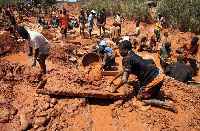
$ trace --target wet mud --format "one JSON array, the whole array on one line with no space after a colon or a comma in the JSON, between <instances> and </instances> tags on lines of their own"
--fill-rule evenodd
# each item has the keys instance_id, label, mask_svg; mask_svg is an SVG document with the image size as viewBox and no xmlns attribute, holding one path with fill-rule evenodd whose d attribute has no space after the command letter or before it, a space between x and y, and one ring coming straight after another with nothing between
<instances>
[{"instance_id":1,"label":"wet mud","mask_svg":"<svg viewBox=\"0 0 200 131\"><path fill-rule=\"evenodd\" d=\"M41 75L41 70L38 63L35 68L32 67L30 60L27 56L28 48L25 42L20 42L19 44L15 44L9 33L4 31L1 35L0 46L0 131L21 130L39 131L42 130L102 130L154 130L200 130L200 121L199 117L200 111L200 95L199 97L200 88L181 83L167 76L164 76L164 82L161 91L168 91L173 94L169 99L162 95L157 98L167 102L173 102L178 110L177 114L167 107L147 106L135 99L135 90L139 85L135 76L130 75L128 82L125 86L127 88L129 96L124 100L101 99L91 98L85 98L62 96L37 94L36 91L42 80L47 80L45 84L42 88L54 92L66 92L77 93L88 91L92 93L98 91L109 93L111 85L108 84L114 76L101 76L100 65L94 62L93 65L83 67L82 62L83 56L90 51L90 47L95 44L98 38L88 39L80 39L78 32L73 35L78 37L68 37L70 41L62 45L62 42L54 43L52 41L54 30L45 30L40 32L49 40L51 47L50 54L46 60L47 66L47 70L51 73L44 76ZM172 47L177 47L184 42L190 42L194 34L189 32L185 33L171 29L164 29L161 33L165 31L169 31L169 39L172 43ZM142 32L153 33L152 29L155 25L145 25L141 24L141 28ZM125 20L121 28L134 29L133 22ZM79 9L76 5L73 5L68 8L75 10L69 13L77 18ZM156 65L159 66L159 60L156 53L151 54L155 59ZM123 86L116 91L123 94ZM72 57L77 58L76 62L68 60ZM108 18L108 26L111 25L112 18ZM121 63L121 58L118 57L116 62ZM120 80L120 78L114 82L115 86ZM141 52L142 55L146 55L146 52ZM95 31L100 31L95 26ZM125 34L125 30L122 30L122 34ZM195 79L200 80L198 75ZM58 32L59 42L60 40L60 35ZM119 69L122 67L119 63ZM31 19L30 22L34 23Z\"/></svg>"}]
</instances>

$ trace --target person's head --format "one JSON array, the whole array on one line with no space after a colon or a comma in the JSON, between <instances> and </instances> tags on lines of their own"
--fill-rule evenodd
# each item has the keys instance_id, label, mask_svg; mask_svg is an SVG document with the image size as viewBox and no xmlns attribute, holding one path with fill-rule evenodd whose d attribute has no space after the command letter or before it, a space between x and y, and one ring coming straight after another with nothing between
<instances>
[{"instance_id":1,"label":"person's head","mask_svg":"<svg viewBox=\"0 0 200 131\"><path fill-rule=\"evenodd\" d=\"M177 62L182 63L186 63L186 59L185 59L184 55L179 55L177 58Z\"/></svg>"},{"instance_id":2,"label":"person's head","mask_svg":"<svg viewBox=\"0 0 200 131\"><path fill-rule=\"evenodd\" d=\"M192 42L191 40L191 45L193 45L198 44L196 43L200 40L199 39L198 37L193 37Z\"/></svg>"},{"instance_id":3,"label":"person's head","mask_svg":"<svg viewBox=\"0 0 200 131\"><path fill-rule=\"evenodd\" d=\"M118 12L117 15L120 16L120 12Z\"/></svg>"},{"instance_id":4,"label":"person's head","mask_svg":"<svg viewBox=\"0 0 200 131\"><path fill-rule=\"evenodd\" d=\"M5 13L7 16L11 16L10 12L7 10L5 10Z\"/></svg>"},{"instance_id":5,"label":"person's head","mask_svg":"<svg viewBox=\"0 0 200 131\"><path fill-rule=\"evenodd\" d=\"M63 12L63 14L66 15L66 9L64 7Z\"/></svg>"},{"instance_id":6,"label":"person's head","mask_svg":"<svg viewBox=\"0 0 200 131\"><path fill-rule=\"evenodd\" d=\"M18 34L19 32L20 37L22 37L24 39L28 39L28 32L23 26L19 26L17 29Z\"/></svg>"},{"instance_id":7,"label":"person's head","mask_svg":"<svg viewBox=\"0 0 200 131\"><path fill-rule=\"evenodd\" d=\"M138 20L136 23L136 27L139 27L140 22Z\"/></svg>"},{"instance_id":8,"label":"person's head","mask_svg":"<svg viewBox=\"0 0 200 131\"><path fill-rule=\"evenodd\" d=\"M168 32L164 32L164 36L167 37L168 37Z\"/></svg>"},{"instance_id":9,"label":"person's head","mask_svg":"<svg viewBox=\"0 0 200 131\"><path fill-rule=\"evenodd\" d=\"M80 13L82 15L84 15L84 10L81 10Z\"/></svg>"},{"instance_id":10,"label":"person's head","mask_svg":"<svg viewBox=\"0 0 200 131\"><path fill-rule=\"evenodd\" d=\"M166 42L165 44L165 48L167 48L171 47L171 42Z\"/></svg>"},{"instance_id":11,"label":"person's head","mask_svg":"<svg viewBox=\"0 0 200 131\"><path fill-rule=\"evenodd\" d=\"M95 15L96 13L93 9L91 12L92 15Z\"/></svg>"},{"instance_id":12,"label":"person's head","mask_svg":"<svg viewBox=\"0 0 200 131\"><path fill-rule=\"evenodd\" d=\"M132 43L130 41L126 40L125 40L120 43L118 49L119 47L120 55L123 57L125 57L128 53L131 49L132 51Z\"/></svg>"},{"instance_id":13,"label":"person's head","mask_svg":"<svg viewBox=\"0 0 200 131\"><path fill-rule=\"evenodd\" d=\"M59 13L62 14L62 10L60 8Z\"/></svg>"},{"instance_id":14,"label":"person's head","mask_svg":"<svg viewBox=\"0 0 200 131\"><path fill-rule=\"evenodd\" d=\"M113 26L117 27L118 25L117 21L114 21Z\"/></svg>"},{"instance_id":15,"label":"person's head","mask_svg":"<svg viewBox=\"0 0 200 131\"><path fill-rule=\"evenodd\" d=\"M103 7L102 11L105 12L105 9Z\"/></svg>"}]
</instances>

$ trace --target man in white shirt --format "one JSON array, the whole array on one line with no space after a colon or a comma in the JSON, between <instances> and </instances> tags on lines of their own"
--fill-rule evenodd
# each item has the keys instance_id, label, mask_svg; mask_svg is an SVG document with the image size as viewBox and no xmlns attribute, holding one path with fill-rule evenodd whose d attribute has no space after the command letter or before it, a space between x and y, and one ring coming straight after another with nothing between
<instances>
[{"instance_id":1,"label":"man in white shirt","mask_svg":"<svg viewBox=\"0 0 200 131\"><path fill-rule=\"evenodd\" d=\"M43 73L45 74L46 72L46 66L45 61L47 57L49 54L50 48L50 44L49 44L47 39L41 34L38 32L26 30L23 26L19 26L17 30L17 31L22 38L26 40L26 41L29 46L30 52L29 50L28 56L31 57L32 57L33 53L33 48L35 51L34 56L34 60L32 62L32 66L35 67L36 65L36 61L37 59L39 63L41 68L42 68Z\"/></svg>"}]
</instances>

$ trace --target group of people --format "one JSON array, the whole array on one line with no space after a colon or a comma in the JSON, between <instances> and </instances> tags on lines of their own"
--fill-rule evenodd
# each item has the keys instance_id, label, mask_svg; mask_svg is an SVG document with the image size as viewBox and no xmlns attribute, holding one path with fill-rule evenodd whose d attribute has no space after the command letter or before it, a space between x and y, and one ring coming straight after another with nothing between
<instances>
[{"instance_id":1,"label":"group of people","mask_svg":"<svg viewBox=\"0 0 200 131\"><path fill-rule=\"evenodd\" d=\"M199 45L198 43L199 39L198 37L194 37L189 44L184 44L176 49L172 49L171 44L167 39L168 35L168 32L164 32L163 37L161 37L160 33L165 21L164 17L161 15L159 15L155 30L153 35L149 38L148 34L142 34L139 26L141 22L136 22L136 27L133 34L126 34L120 42L121 32L121 22L124 18L118 12L113 25L110 30L110 34L105 34L106 14L104 9L96 13L94 10L90 11L86 10L86 17L84 11L85 10L81 9L78 19L77 23L80 29L80 37L82 32L85 39L85 34L84 30L87 25L89 34L89 38L92 38L92 33L95 17L97 20L97 25L100 30L100 41L98 41L96 45L92 47L92 52L96 52L101 56L102 60L102 70L111 70L111 66L115 63L115 49L118 47L121 56L123 57L122 62L123 67L121 71L114 77L110 84L113 84L114 80L121 76L122 76L121 82L116 86L111 89L111 92L116 92L118 88L122 86L127 83L129 75L136 75L140 84L140 87L137 92L137 99L142 101L147 104L156 105L166 106L170 107L175 110L174 105L171 103L165 102L155 99L159 93L161 87L163 83L163 73L181 82L187 83L187 81L193 80L192 77L197 75L198 71L198 60L196 57L198 51ZM7 19L8 24L11 29L9 30L14 36L17 41L16 31L26 41L29 46L29 52L28 54L31 59L34 54L34 58L32 62L32 67L36 66L36 61L38 61L42 69L42 73L46 74L46 67L45 60L49 54L50 49L50 45L47 39L43 35L39 33L34 31L30 31L26 29L22 26L17 27L17 25L14 16L7 9L5 12ZM66 9L63 8L57 20L57 26L59 26L61 30L60 30L62 42L67 41L67 31L69 28L69 23L70 19ZM160 64L164 71L162 72L156 65L153 59L148 59L140 55L133 50L134 47L138 52L143 51L150 51L157 52L160 59ZM166 63L166 59L171 58L173 56L177 58L177 62ZM38 22L39 24L41 21L41 17L39 17ZM101 28L103 30L103 34L101 37ZM187 66L186 62L191 63Z\"/></svg>"}]
</instances>

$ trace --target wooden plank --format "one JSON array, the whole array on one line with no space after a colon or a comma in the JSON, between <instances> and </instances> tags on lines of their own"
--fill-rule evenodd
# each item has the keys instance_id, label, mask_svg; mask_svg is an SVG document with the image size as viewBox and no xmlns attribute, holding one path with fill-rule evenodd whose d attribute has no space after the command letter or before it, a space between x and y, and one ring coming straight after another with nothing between
<instances>
[{"instance_id":1,"label":"wooden plank","mask_svg":"<svg viewBox=\"0 0 200 131\"><path fill-rule=\"evenodd\" d=\"M103 98L118 99L125 99L125 98L124 94L120 93L109 93L105 92L91 91L85 91L77 93L72 92L68 92L58 91L53 92L49 90L43 89L38 89L37 88L36 93L46 95L53 95L66 96L81 97L85 97L83 98L87 97L98 98Z\"/></svg>"},{"instance_id":2,"label":"wooden plank","mask_svg":"<svg viewBox=\"0 0 200 131\"><path fill-rule=\"evenodd\" d=\"M118 74L120 72L118 71L102 71L102 75L105 76L114 76Z\"/></svg>"}]
</instances>

